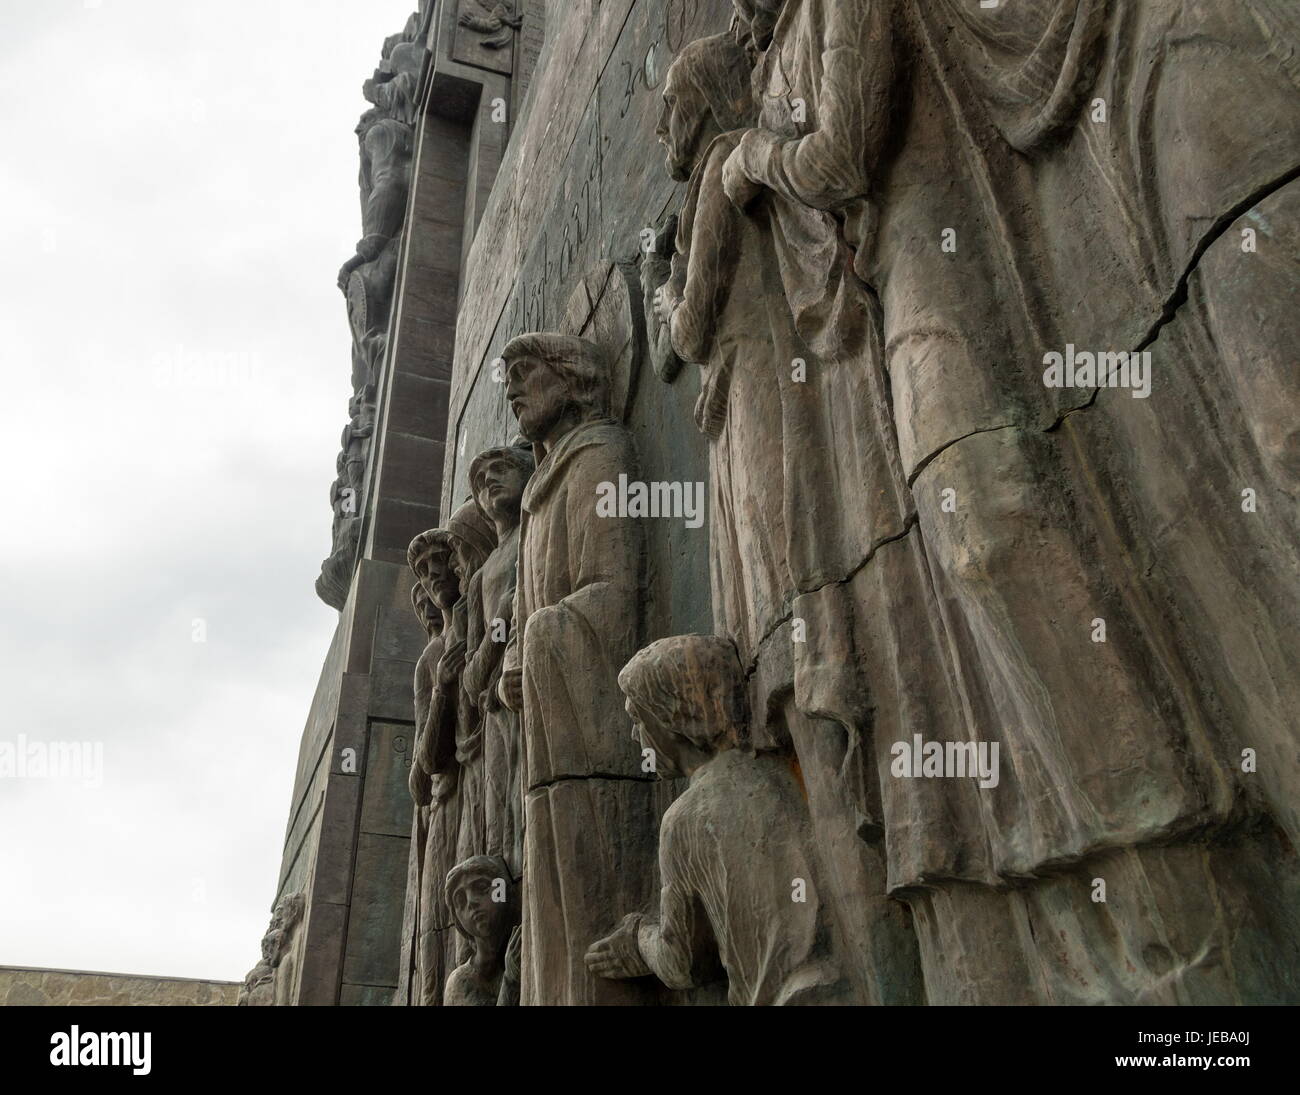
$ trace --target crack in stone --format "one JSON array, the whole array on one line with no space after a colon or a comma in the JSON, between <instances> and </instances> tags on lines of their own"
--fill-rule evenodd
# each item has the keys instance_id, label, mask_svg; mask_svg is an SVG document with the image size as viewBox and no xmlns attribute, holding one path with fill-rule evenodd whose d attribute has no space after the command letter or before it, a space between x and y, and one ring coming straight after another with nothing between
<instances>
[{"instance_id":1,"label":"crack in stone","mask_svg":"<svg viewBox=\"0 0 1300 1095\"><path fill-rule=\"evenodd\" d=\"M979 434L999 431L1018 427L1018 423L1009 423L996 426L977 429L946 442L920 461L906 481L910 489L922 473L935 459L949 448L972 436Z\"/></svg>"},{"instance_id":2,"label":"crack in stone","mask_svg":"<svg viewBox=\"0 0 1300 1095\"><path fill-rule=\"evenodd\" d=\"M918 517L914 510L905 517L904 526L900 532L884 538L873 544L864 558L850 570L846 577L831 579L814 588L796 592L796 598L813 595L833 585L843 585L853 580L872 560L882 547L901 540L908 536L917 525ZM751 679L757 670L763 648L785 624L794 618L792 607L790 612L778 619L764 634L756 644L756 654L745 670L745 677L747 681Z\"/></svg>"},{"instance_id":3,"label":"crack in stone","mask_svg":"<svg viewBox=\"0 0 1300 1095\"><path fill-rule=\"evenodd\" d=\"M622 774L597 772L583 775L562 775L529 787L527 793L529 794L568 782L582 782L598 780L619 781L650 784L658 781L658 777L653 775L647 776L634 776Z\"/></svg>"},{"instance_id":4,"label":"crack in stone","mask_svg":"<svg viewBox=\"0 0 1300 1095\"><path fill-rule=\"evenodd\" d=\"M1300 177L1300 164L1265 184L1219 217L1201 239L1159 316L1132 354L1142 353L1157 341L1163 328L1171 322L1189 299L1190 282L1206 252L1228 232L1233 223L1256 206ZM1084 403L1068 409L1042 432L1055 432L1070 415L1093 406L1103 388L1099 385Z\"/></svg>"},{"instance_id":5,"label":"crack in stone","mask_svg":"<svg viewBox=\"0 0 1300 1095\"><path fill-rule=\"evenodd\" d=\"M1163 328L1173 320L1189 298L1190 281L1205 254L1213 244L1225 235L1235 221L1300 176L1300 164L1250 194L1218 218L1200 241L1160 315L1133 353L1142 353L1157 341ZM904 538L917 526L918 516L914 511L908 515L901 531L876 543L858 565L843 579L832 579L810 590L801 590L795 596L814 594L832 585L848 583L870 562L881 547ZM925 457L906 480L909 490L928 466L946 450L974 435L1022 427L1017 422L973 430L947 442ZM782 627L794 618L792 608L769 628L756 644L757 652L745 671L745 680L752 680L758 668L762 650ZM1065 411L1042 431L1048 433L1056 431L1068 416L1093 406L1103 388L1095 387L1086 401Z\"/></svg>"}]
</instances>

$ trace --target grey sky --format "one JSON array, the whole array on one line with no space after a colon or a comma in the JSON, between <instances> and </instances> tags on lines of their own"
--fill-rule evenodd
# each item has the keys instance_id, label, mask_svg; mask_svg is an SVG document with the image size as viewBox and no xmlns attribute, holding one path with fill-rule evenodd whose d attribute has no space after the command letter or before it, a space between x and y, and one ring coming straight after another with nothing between
<instances>
[{"instance_id":1,"label":"grey sky","mask_svg":"<svg viewBox=\"0 0 1300 1095\"><path fill-rule=\"evenodd\" d=\"M4 595L0 643L0 739L102 741L104 783L0 778L0 963L239 980L256 961L274 890L300 733L337 614L318 601L311 586L329 546L329 488L349 394L348 326L333 276L360 234L354 123L365 106L359 86L376 64L384 37L401 30L415 0L0 0L0 202L2 351L14 458L0 564ZM204 621L207 642L194 642L195 620Z\"/></svg>"}]
</instances>

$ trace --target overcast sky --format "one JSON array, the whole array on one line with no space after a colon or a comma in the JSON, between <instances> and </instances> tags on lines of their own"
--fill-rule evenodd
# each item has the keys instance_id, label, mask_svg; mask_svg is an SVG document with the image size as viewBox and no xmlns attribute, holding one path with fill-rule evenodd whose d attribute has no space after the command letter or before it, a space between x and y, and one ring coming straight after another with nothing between
<instances>
[{"instance_id":1,"label":"overcast sky","mask_svg":"<svg viewBox=\"0 0 1300 1095\"><path fill-rule=\"evenodd\" d=\"M0 740L103 742L103 786L68 780L0 778L0 963L237 980L255 963L273 897L300 735L337 615L314 596L313 583L329 546L329 490L349 393L348 325L334 275L360 235L355 122L366 105L359 94L387 35L401 30L415 0L0 0L0 240L0 312L11 472L0 556Z\"/></svg>"}]
</instances>

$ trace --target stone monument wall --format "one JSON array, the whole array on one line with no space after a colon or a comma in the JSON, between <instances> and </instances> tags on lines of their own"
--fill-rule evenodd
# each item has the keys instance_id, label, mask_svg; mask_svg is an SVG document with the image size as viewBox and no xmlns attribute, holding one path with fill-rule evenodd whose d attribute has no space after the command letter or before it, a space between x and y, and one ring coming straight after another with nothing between
<instances>
[{"instance_id":1,"label":"stone monument wall","mask_svg":"<svg viewBox=\"0 0 1300 1095\"><path fill-rule=\"evenodd\" d=\"M0 967L0 1006L228 1006L236 1003L240 983L80 971L9 967Z\"/></svg>"},{"instance_id":2,"label":"stone monument wall","mask_svg":"<svg viewBox=\"0 0 1300 1095\"><path fill-rule=\"evenodd\" d=\"M460 585L430 624L429 718L416 726L427 768L423 889L407 903L443 936L423 1003L692 1003L709 997L720 960L732 1002L1001 1003L1254 1002L1297 998L1294 689L1289 683L1300 594L1294 580L1297 378L1289 358L1299 143L1296 11L1269 0L1232 6L1068 0L981 4L961 0L587 0L548 7L540 57L461 272L438 536L411 544L411 558L430 598L449 572ZM521 752L522 864L493 833L493 745ZM503 552L518 562L513 605L497 612ZM499 909L478 917L475 877L494 881ZM664 768L635 768L627 728ZM1247 558L1279 578L1266 591L1239 566ZM687 516L693 483L709 500L698 527ZM483 635L498 622L510 639L500 661Z\"/></svg>"},{"instance_id":3,"label":"stone monument wall","mask_svg":"<svg viewBox=\"0 0 1300 1095\"><path fill-rule=\"evenodd\" d=\"M723 0L583 0L547 6L546 36L540 64L466 260L450 394L448 448L443 473L443 514L469 495L468 467L478 451L509 441L518 431L493 364L510 338L528 331L558 329L569 312L581 324L605 300L611 323L629 325L642 304L637 269L643 228L659 225L681 200L683 188L665 175L655 132L664 75L676 52L689 40L727 28L732 7ZM624 416L636 436L645 479L702 482L707 464L705 447L691 416L699 379L685 374L680 385L662 386L647 366L627 379ZM662 521L650 530L648 597L656 630L708 628L707 533L686 528L682 521Z\"/></svg>"},{"instance_id":4,"label":"stone monument wall","mask_svg":"<svg viewBox=\"0 0 1300 1095\"><path fill-rule=\"evenodd\" d=\"M1278 0L1222 5L1110 0L450 0L421 7L368 86L381 136L410 126L406 212L379 232L365 174L391 144L362 135L364 238L345 272L357 386L334 500L359 483L357 515L335 511L350 561L325 572L343 614L305 744L280 896L246 1002L283 1002L278 970L298 979L295 1001L440 1005L1276 1003L1300 1001L1296 641L1300 634L1295 244L1300 197L1300 14ZM383 334L363 320L391 257L396 266Z\"/></svg>"}]
</instances>

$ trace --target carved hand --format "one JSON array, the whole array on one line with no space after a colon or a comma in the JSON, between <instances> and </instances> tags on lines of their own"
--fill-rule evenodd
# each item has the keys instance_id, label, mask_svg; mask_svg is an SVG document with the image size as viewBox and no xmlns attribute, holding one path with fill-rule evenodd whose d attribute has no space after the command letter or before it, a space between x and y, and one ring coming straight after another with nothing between
<instances>
[{"instance_id":1,"label":"carved hand","mask_svg":"<svg viewBox=\"0 0 1300 1095\"><path fill-rule=\"evenodd\" d=\"M750 178L744 167L741 149L738 145L729 155L723 166L722 178L724 191L733 204L742 211L752 203L761 190L761 185Z\"/></svg>"},{"instance_id":2,"label":"carved hand","mask_svg":"<svg viewBox=\"0 0 1300 1095\"><path fill-rule=\"evenodd\" d=\"M408 776L408 787L411 795L416 805L421 807L429 805L431 798L430 777L417 761L411 764Z\"/></svg>"},{"instance_id":3,"label":"carved hand","mask_svg":"<svg viewBox=\"0 0 1300 1095\"><path fill-rule=\"evenodd\" d=\"M446 801L455 789L456 779L454 774L437 774L432 781L432 800L435 805L441 805Z\"/></svg>"},{"instance_id":4,"label":"carved hand","mask_svg":"<svg viewBox=\"0 0 1300 1095\"><path fill-rule=\"evenodd\" d=\"M498 687L498 696L506 707L515 712L522 712L524 703L522 680L522 668L508 668L503 670Z\"/></svg>"},{"instance_id":5,"label":"carved hand","mask_svg":"<svg viewBox=\"0 0 1300 1095\"><path fill-rule=\"evenodd\" d=\"M438 670L438 680L440 689L447 692L455 687L464 668L466 657L466 643L462 640L455 643L447 649L439 663Z\"/></svg>"},{"instance_id":6,"label":"carved hand","mask_svg":"<svg viewBox=\"0 0 1300 1095\"><path fill-rule=\"evenodd\" d=\"M659 321L666 326L670 324L672 315L680 300L669 284L663 284L656 289L654 295L654 312Z\"/></svg>"},{"instance_id":7,"label":"carved hand","mask_svg":"<svg viewBox=\"0 0 1300 1095\"><path fill-rule=\"evenodd\" d=\"M339 289L346 293L349 279L352 272L366 261L360 254L356 254L346 261L340 269L337 281Z\"/></svg>"},{"instance_id":8,"label":"carved hand","mask_svg":"<svg viewBox=\"0 0 1300 1095\"><path fill-rule=\"evenodd\" d=\"M586 965L593 974L609 979L620 979L647 976L652 972L641 955L638 944L638 934L642 919L641 913L634 913L624 917L614 932L592 944L585 956Z\"/></svg>"},{"instance_id":9,"label":"carved hand","mask_svg":"<svg viewBox=\"0 0 1300 1095\"><path fill-rule=\"evenodd\" d=\"M505 976L515 981L519 981L521 977L521 965L522 935L521 926L516 925L513 929L509 940L505 957Z\"/></svg>"}]
</instances>

